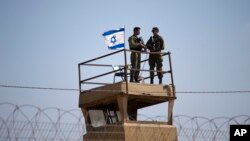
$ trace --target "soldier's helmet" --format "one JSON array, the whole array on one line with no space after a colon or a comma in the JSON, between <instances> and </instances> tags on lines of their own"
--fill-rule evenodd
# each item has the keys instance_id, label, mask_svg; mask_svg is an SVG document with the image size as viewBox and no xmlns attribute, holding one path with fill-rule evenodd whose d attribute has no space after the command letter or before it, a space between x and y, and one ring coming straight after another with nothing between
<instances>
[{"instance_id":1,"label":"soldier's helmet","mask_svg":"<svg viewBox=\"0 0 250 141\"><path fill-rule=\"evenodd\" d=\"M155 31L159 32L159 28L157 27L153 27L152 30L153 33Z\"/></svg>"}]
</instances>

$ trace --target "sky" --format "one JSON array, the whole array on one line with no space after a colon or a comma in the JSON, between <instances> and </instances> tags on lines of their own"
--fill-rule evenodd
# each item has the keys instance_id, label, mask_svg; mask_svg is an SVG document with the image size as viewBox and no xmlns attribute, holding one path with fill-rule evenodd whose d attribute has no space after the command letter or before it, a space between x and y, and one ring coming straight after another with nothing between
<instances>
[{"instance_id":1,"label":"sky","mask_svg":"<svg viewBox=\"0 0 250 141\"><path fill-rule=\"evenodd\" d=\"M131 34L134 26L141 26L141 35L146 41L151 35L151 30L153 26L159 27L161 35L166 42L166 52L171 50L176 91L208 91L241 90L250 90L250 11L250 1L246 0L196 0L184 1L156 0L152 1L146 0L123 0L107 0L103 1L93 0L45 0L41 1L35 0L0 0L0 84L5 85L38 86L45 87L78 88L78 75L77 64L86 60L111 52L105 45L102 33L108 30L125 26L126 41ZM250 115L250 93L227 94L178 94L174 109L174 115L182 115L212 117L224 116L229 117L237 115ZM78 109L79 92L70 91L32 90L26 89L0 88L0 102L8 102L16 104L30 104L42 107L57 107L65 109ZM145 114L152 117L158 115L165 115L167 110L166 103L140 110L140 114ZM107 59L107 64L115 64L120 63L116 57Z\"/></svg>"}]
</instances>

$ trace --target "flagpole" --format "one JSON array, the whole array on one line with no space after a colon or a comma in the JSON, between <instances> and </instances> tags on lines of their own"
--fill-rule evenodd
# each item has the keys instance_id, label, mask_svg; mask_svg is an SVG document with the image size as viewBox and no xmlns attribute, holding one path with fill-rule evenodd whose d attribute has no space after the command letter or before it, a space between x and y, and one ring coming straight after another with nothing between
<instances>
[{"instance_id":1,"label":"flagpole","mask_svg":"<svg viewBox=\"0 0 250 141\"><path fill-rule=\"evenodd\" d=\"M124 79L125 77L126 87L126 94L128 94L128 80L127 76L128 72L127 71L128 67L127 62L126 47L125 44L126 46L125 41L125 37L126 33L125 35L126 28L125 30L125 24L124 27L124 63L125 67L124 68L125 72L125 76Z\"/></svg>"},{"instance_id":2,"label":"flagpole","mask_svg":"<svg viewBox=\"0 0 250 141\"><path fill-rule=\"evenodd\" d=\"M124 27L124 46L125 50L126 48L125 44L126 46L125 41L125 34L126 36L125 31L126 31L125 28L125 24Z\"/></svg>"}]
</instances>

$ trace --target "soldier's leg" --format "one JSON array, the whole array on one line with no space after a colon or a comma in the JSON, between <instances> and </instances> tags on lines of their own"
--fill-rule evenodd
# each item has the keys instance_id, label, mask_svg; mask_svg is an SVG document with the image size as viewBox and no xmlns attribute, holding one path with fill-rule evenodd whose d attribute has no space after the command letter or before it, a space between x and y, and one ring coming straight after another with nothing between
<instances>
[{"instance_id":1,"label":"soldier's leg","mask_svg":"<svg viewBox=\"0 0 250 141\"><path fill-rule=\"evenodd\" d=\"M135 81L138 82L140 81L138 80L140 71L139 72L140 66L141 62L140 64L141 58L141 54L139 53L137 53L136 65L136 69L137 69L139 70L135 72Z\"/></svg>"},{"instance_id":2,"label":"soldier's leg","mask_svg":"<svg viewBox=\"0 0 250 141\"><path fill-rule=\"evenodd\" d=\"M136 56L134 51L133 53L132 51L130 59L131 61L131 69L135 69L135 64L136 66L135 60ZM130 82L133 82L134 81L135 71L134 70L130 70Z\"/></svg>"},{"instance_id":3,"label":"soldier's leg","mask_svg":"<svg viewBox=\"0 0 250 141\"><path fill-rule=\"evenodd\" d=\"M161 55L158 55L157 58L156 62L157 64L157 71L161 71L159 72L157 72L157 73L159 80L159 84L162 84L162 80L163 76L162 70L163 62L162 64L163 60Z\"/></svg>"},{"instance_id":4,"label":"soldier's leg","mask_svg":"<svg viewBox=\"0 0 250 141\"><path fill-rule=\"evenodd\" d=\"M150 83L153 84L154 75L154 71L153 73L155 66L155 62L154 55L152 54L149 55L149 59L150 73Z\"/></svg>"}]
</instances>

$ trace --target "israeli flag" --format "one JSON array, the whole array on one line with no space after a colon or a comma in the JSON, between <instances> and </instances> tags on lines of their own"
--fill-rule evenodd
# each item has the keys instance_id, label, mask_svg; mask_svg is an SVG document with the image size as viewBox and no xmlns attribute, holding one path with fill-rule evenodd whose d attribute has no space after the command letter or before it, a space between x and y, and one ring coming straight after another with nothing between
<instances>
[{"instance_id":1,"label":"israeli flag","mask_svg":"<svg viewBox=\"0 0 250 141\"><path fill-rule=\"evenodd\" d=\"M125 28L118 28L120 29L112 30L108 31L103 33L103 34L105 40L105 42L109 49L115 49L124 48L125 46L124 35L125 37Z\"/></svg>"}]
</instances>

